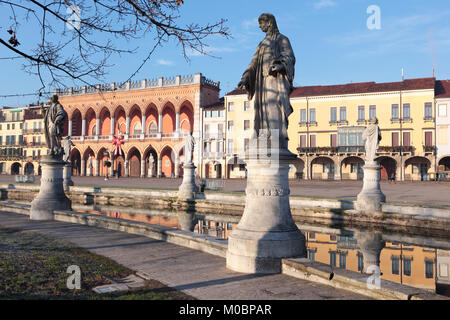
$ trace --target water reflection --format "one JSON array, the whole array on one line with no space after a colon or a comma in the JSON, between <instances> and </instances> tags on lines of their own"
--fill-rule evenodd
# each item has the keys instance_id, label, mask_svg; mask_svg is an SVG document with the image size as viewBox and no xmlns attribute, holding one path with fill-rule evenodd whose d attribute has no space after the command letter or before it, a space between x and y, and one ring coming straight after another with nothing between
<instances>
[{"instance_id":1,"label":"water reflection","mask_svg":"<svg viewBox=\"0 0 450 320\"><path fill-rule=\"evenodd\" d=\"M327 264L332 268L341 268L362 273L373 273L369 266L376 266L380 268L382 279L436 292L450 297L450 239L413 236L406 234L391 234L352 228L342 228L336 229L319 225L298 225L305 235L307 248L307 257L312 260ZM109 208L78 206L77 211L110 217L136 221L208 235L220 239L227 239L239 222L240 216L216 214L195 214L183 212L125 208Z\"/></svg>"}]
</instances>

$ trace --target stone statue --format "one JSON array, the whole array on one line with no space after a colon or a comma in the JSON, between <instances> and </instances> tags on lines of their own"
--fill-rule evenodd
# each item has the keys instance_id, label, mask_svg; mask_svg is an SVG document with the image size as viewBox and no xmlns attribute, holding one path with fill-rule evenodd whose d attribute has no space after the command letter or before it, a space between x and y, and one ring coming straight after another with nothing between
<instances>
[{"instance_id":1,"label":"stone statue","mask_svg":"<svg viewBox=\"0 0 450 320\"><path fill-rule=\"evenodd\" d=\"M49 102L49 106L44 107L43 104L41 107L43 111L44 117L44 125L46 141L47 146L49 149L49 153L51 156L58 157L62 156L63 152L61 147L61 143L63 131L63 127L67 119L67 114L62 105L59 103L57 95L53 95Z\"/></svg>"},{"instance_id":2,"label":"stone statue","mask_svg":"<svg viewBox=\"0 0 450 320\"><path fill-rule=\"evenodd\" d=\"M254 125L256 137L264 136L265 131L269 137L272 129L279 132L280 149L287 150L288 144L288 136L287 132L288 124L288 117L293 111L290 101L290 94L293 90L295 58L289 39L279 32L275 18L271 13L264 13L258 18L260 29L267 34L263 41L260 42L252 59L247 69L244 73L238 87L247 91L249 100L254 99L255 116Z\"/></svg>"},{"instance_id":3,"label":"stone statue","mask_svg":"<svg viewBox=\"0 0 450 320\"><path fill-rule=\"evenodd\" d=\"M378 126L378 118L374 118L371 120L372 124L367 127L364 131L362 135L362 137L365 143L365 151L366 155L365 160L366 163L373 163L375 158L375 155L379 145L379 143L381 140L381 134L380 130Z\"/></svg>"},{"instance_id":4,"label":"stone statue","mask_svg":"<svg viewBox=\"0 0 450 320\"><path fill-rule=\"evenodd\" d=\"M185 152L186 154L184 163L185 165L190 164L193 162L193 153L195 145L195 139L192 134L192 130L187 137L185 139Z\"/></svg>"},{"instance_id":5,"label":"stone statue","mask_svg":"<svg viewBox=\"0 0 450 320\"><path fill-rule=\"evenodd\" d=\"M150 154L148 160L148 177L152 177L153 175L154 159L152 154Z\"/></svg>"},{"instance_id":6,"label":"stone statue","mask_svg":"<svg viewBox=\"0 0 450 320\"><path fill-rule=\"evenodd\" d=\"M64 149L63 161L67 162L69 159L70 154L72 145L73 146L75 146L69 136L63 138L63 151Z\"/></svg>"},{"instance_id":7,"label":"stone statue","mask_svg":"<svg viewBox=\"0 0 450 320\"><path fill-rule=\"evenodd\" d=\"M87 165L88 163L88 167L91 171L93 167L92 158L93 157L89 156L88 161Z\"/></svg>"}]
</instances>

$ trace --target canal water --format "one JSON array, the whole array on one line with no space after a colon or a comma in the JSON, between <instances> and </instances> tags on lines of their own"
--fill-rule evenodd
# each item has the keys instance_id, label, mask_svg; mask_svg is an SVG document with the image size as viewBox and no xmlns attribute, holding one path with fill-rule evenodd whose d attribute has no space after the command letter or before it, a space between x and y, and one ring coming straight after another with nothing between
<instances>
[{"instance_id":1,"label":"canal water","mask_svg":"<svg viewBox=\"0 0 450 320\"><path fill-rule=\"evenodd\" d=\"M329 265L331 270L340 268L363 273L365 264L378 265L382 279L391 281L431 291L446 296L450 296L450 236L433 237L429 235L415 235L404 232L377 231L342 225L334 227L328 225L311 224L304 221L296 223L306 238L307 255L309 259ZM83 206L79 205L72 208L79 212L94 214L120 219L135 221L208 235L225 241L241 219L239 215L227 215L210 213L192 214L184 212L113 207Z\"/></svg>"}]
</instances>

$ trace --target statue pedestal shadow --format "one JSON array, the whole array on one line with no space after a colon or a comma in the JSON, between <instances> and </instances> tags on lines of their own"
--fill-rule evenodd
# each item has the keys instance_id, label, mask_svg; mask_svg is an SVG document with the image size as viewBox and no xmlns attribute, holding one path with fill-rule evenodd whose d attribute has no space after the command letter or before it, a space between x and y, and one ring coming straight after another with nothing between
<instances>
[{"instance_id":1,"label":"statue pedestal shadow","mask_svg":"<svg viewBox=\"0 0 450 320\"><path fill-rule=\"evenodd\" d=\"M281 259L284 258L305 256L305 238L296 225L291 215L289 199L290 192L288 179L289 163L296 158L292 153L282 152L278 155L272 154L270 158L266 160L255 157L249 159L247 166L248 173L246 193L246 201L244 213L239 223L228 239L227 268L241 273L281 273Z\"/></svg>"},{"instance_id":2,"label":"statue pedestal shadow","mask_svg":"<svg viewBox=\"0 0 450 320\"><path fill-rule=\"evenodd\" d=\"M380 176L381 166L375 162L370 163L365 163L363 168L364 172L363 185L362 191L358 194L356 203L355 204L355 209L362 212L367 213L381 212L382 207L382 203L386 202L386 197L382 192L380 186Z\"/></svg>"},{"instance_id":3,"label":"statue pedestal shadow","mask_svg":"<svg viewBox=\"0 0 450 320\"><path fill-rule=\"evenodd\" d=\"M65 195L63 185L63 169L66 163L59 158L46 155L41 161L42 171L40 191L35 199L31 202L30 219L33 220L54 220L54 210L71 210L71 200Z\"/></svg>"},{"instance_id":4,"label":"statue pedestal shadow","mask_svg":"<svg viewBox=\"0 0 450 320\"><path fill-rule=\"evenodd\" d=\"M196 184L195 183L195 170L196 166L192 163L188 163L183 166L183 171L184 171L182 184L180 185L178 193L178 199L182 200L186 200L195 199L196 193L198 192L198 188Z\"/></svg>"}]
</instances>

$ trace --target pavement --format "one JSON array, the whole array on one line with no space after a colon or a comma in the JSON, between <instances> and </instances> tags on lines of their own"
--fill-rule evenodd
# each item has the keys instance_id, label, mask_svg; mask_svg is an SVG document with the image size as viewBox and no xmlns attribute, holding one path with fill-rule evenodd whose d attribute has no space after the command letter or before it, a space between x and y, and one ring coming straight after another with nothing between
<instances>
[{"instance_id":1,"label":"pavement","mask_svg":"<svg viewBox=\"0 0 450 320\"><path fill-rule=\"evenodd\" d=\"M55 238L67 241L95 253L109 258L130 269L148 274L151 278L159 281L169 286L201 300L367 300L367 297L350 292L280 274L270 275L251 275L234 272L226 269L226 260L220 257L146 237L93 227L56 221L31 221L28 216L14 213L0 212L0 224L5 227L14 228L25 231L42 233Z\"/></svg>"},{"instance_id":2,"label":"pavement","mask_svg":"<svg viewBox=\"0 0 450 320\"><path fill-rule=\"evenodd\" d=\"M446 196L450 193L450 181L446 181L434 182L436 181L393 182L381 181L381 190L386 196L388 202L406 202L413 204L450 205L450 197ZM325 198L354 199L362 189L363 181L358 181L346 180L342 181L296 180L290 180L291 195L319 197ZM71 178L76 186L86 185L104 187L124 187L147 188L170 189L178 189L183 179L131 178L108 179L106 182L103 177L81 177L75 176ZM246 179L226 179L223 191L241 192L245 192L246 184ZM8 175L0 175L0 183L15 183L14 176ZM35 183L40 185L40 176L35 176Z\"/></svg>"}]
</instances>

